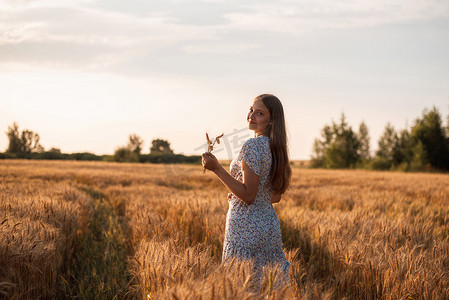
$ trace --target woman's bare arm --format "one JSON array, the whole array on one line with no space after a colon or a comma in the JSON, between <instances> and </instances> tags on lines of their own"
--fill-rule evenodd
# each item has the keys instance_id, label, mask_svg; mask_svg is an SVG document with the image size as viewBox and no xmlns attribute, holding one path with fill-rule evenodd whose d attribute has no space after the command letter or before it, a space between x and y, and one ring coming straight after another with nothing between
<instances>
[{"instance_id":1,"label":"woman's bare arm","mask_svg":"<svg viewBox=\"0 0 449 300\"><path fill-rule=\"evenodd\" d=\"M255 200L257 194L259 182L259 176L251 170L247 164L242 160L242 168L243 182L236 179L227 172L212 153L208 152L202 153L202 163L205 168L214 172L228 189L235 195L243 201L248 204L252 204Z\"/></svg>"},{"instance_id":2,"label":"woman's bare arm","mask_svg":"<svg viewBox=\"0 0 449 300\"><path fill-rule=\"evenodd\" d=\"M255 200L257 193L259 181L259 176L251 170L247 164L242 160L242 165L243 183L239 181L230 175L221 165L212 170L228 189L241 200L248 204L252 204Z\"/></svg>"}]
</instances>

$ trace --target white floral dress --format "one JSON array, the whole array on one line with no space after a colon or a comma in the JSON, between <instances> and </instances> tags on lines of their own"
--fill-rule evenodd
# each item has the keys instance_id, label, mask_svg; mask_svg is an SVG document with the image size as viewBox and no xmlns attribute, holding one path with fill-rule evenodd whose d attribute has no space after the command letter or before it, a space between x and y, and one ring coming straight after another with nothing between
<instances>
[{"instance_id":1,"label":"white floral dress","mask_svg":"<svg viewBox=\"0 0 449 300\"><path fill-rule=\"evenodd\" d=\"M252 261L256 279L260 281L262 274L263 267L279 264L283 279L288 282L288 273L290 265L286 258L282 248L281 232L278 218L270 200L272 195L271 185L269 183L269 177L272 161L272 157L270 147L270 139L266 136L260 136L256 138L252 138L245 142L237 158L232 161L230 165L231 175L238 180L243 182L242 170L242 160L259 176L259 184L257 194L254 203L250 205L247 204L231 193L228 195L229 207L226 220L226 225L222 260L225 262L233 258Z\"/></svg>"}]
</instances>

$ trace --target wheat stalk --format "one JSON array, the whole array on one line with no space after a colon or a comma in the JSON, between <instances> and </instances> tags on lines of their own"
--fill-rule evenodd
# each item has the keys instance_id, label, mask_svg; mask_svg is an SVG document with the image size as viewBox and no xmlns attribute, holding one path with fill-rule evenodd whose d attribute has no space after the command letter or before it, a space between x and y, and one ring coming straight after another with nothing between
<instances>
[{"instance_id":1,"label":"wheat stalk","mask_svg":"<svg viewBox=\"0 0 449 300\"><path fill-rule=\"evenodd\" d=\"M208 147L208 151L210 154L213 150L215 143L220 144L220 137L221 139L224 135L224 133L223 133L215 138L213 141L211 141L207 132L206 133L206 139ZM202 172L205 173L206 170L204 166Z\"/></svg>"}]
</instances>

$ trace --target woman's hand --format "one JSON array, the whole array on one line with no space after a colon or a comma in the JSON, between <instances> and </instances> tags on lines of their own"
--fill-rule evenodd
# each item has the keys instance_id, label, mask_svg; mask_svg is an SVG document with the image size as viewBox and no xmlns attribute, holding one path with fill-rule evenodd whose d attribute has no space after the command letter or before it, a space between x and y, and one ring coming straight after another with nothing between
<instances>
[{"instance_id":1,"label":"woman's hand","mask_svg":"<svg viewBox=\"0 0 449 300\"><path fill-rule=\"evenodd\" d=\"M251 170L249 166L243 161L242 162L243 183L232 176L223 168L214 155L208 152L202 153L202 163L204 168L213 171L217 176L229 190L233 194L246 203L250 205L254 202L257 193L259 181L259 176ZM229 194L228 199L229 201Z\"/></svg>"},{"instance_id":2,"label":"woman's hand","mask_svg":"<svg viewBox=\"0 0 449 300\"><path fill-rule=\"evenodd\" d=\"M202 154L202 164L204 168L214 172L221 166L217 159L213 154L209 152L206 152Z\"/></svg>"}]
</instances>

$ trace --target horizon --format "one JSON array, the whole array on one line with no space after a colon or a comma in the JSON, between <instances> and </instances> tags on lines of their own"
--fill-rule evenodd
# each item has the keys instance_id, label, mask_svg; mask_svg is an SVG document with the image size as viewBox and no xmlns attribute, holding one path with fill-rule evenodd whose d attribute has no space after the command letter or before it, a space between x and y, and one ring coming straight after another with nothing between
<instances>
[{"instance_id":1,"label":"horizon","mask_svg":"<svg viewBox=\"0 0 449 300\"><path fill-rule=\"evenodd\" d=\"M425 109L438 108L445 126L449 112L449 3L433 0L421 3L379 1L375 3L368 1L265 1L176 0L138 1L74 0L61 2L56 0L17 1L5 0L0 5L0 127L4 133L13 122L17 122L20 130L29 129L39 134L44 149L59 148L64 153L87 152L99 155L113 154L115 149L126 144L129 135L135 133L144 139L143 152L149 152L151 139L161 138L169 141L174 152L189 155L200 155L206 132L213 136L223 133L230 135L229 147L217 153L219 159L228 159L238 151L242 136L252 136L246 129L246 113L253 98L262 93L273 93L283 102L289 138L291 160L310 160L314 138L319 138L323 126L339 119L344 112L349 125L356 131L363 120L368 126L373 152L386 124L390 122L396 130L409 128ZM0 151L5 151L8 146L7 134L0 134ZM232 135L235 130L242 130L236 138Z\"/></svg>"},{"instance_id":2,"label":"horizon","mask_svg":"<svg viewBox=\"0 0 449 300\"><path fill-rule=\"evenodd\" d=\"M224 162L232 160L237 155L245 141L253 136L253 132L247 128L234 129L230 132L226 132L220 140L221 144L215 144L213 153L215 154L220 161ZM207 150L207 142L199 143L194 149L195 153L189 153L179 152L174 149L170 140L166 139L163 137L155 137L150 139L148 144L144 138L142 143L148 147L142 147L141 155L150 154L151 141L155 139L163 139L170 143L170 147L174 154L180 154L188 156L200 155ZM53 148L58 149L63 153L71 154L72 153L91 153L100 156L114 155L115 150L120 147L126 146L128 139L126 142L116 146L113 151L105 153L92 152L88 150L71 152L62 150L61 147L55 146L47 147L41 144L45 151L49 151ZM436 106L432 106L431 108L426 107L423 111L427 111L435 107L442 117L442 125L447 128L449 128L449 114L445 116ZM370 151L373 156L377 148L377 142L380 136L375 139L370 135ZM290 161L310 161L311 157L303 158L295 158L290 155ZM406 126L401 128L394 128L398 132L400 130L405 129L409 130L413 126L414 120L410 125L407 121ZM22 128L19 123L19 133L23 130L31 130L39 134L31 128ZM332 121L338 124L339 120L334 118L330 121L325 124L330 126ZM352 124L348 124L356 133L358 128ZM315 138L321 138L318 134ZM373 140L375 143L375 147L373 147ZM418 118L422 115L415 117L414 119ZM348 119L345 114L346 120ZM6 152L7 148L3 151ZM445 123L445 117L447 121Z\"/></svg>"}]
</instances>

